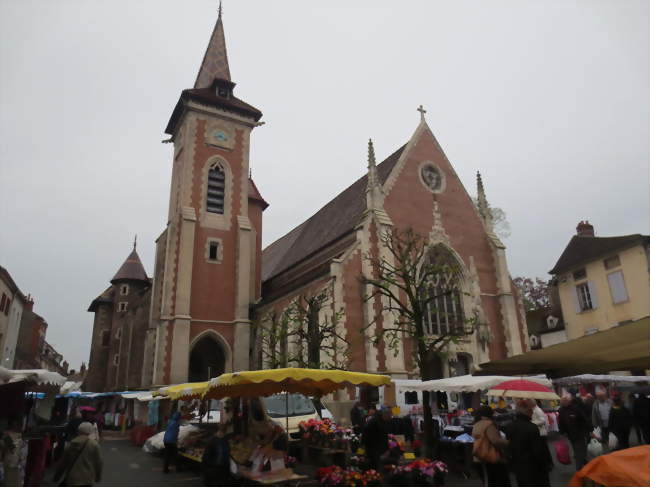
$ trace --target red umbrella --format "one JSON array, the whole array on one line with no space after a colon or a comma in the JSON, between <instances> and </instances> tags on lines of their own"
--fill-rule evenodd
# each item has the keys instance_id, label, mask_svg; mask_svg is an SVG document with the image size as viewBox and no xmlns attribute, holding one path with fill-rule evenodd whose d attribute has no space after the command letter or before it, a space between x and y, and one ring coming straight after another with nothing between
<instances>
[{"instance_id":1,"label":"red umbrella","mask_svg":"<svg viewBox=\"0 0 650 487\"><path fill-rule=\"evenodd\" d=\"M518 379L516 380L509 380L494 386L492 389L487 392L487 395L503 397L559 400L560 398L551 389L539 383L523 379Z\"/></svg>"}]
</instances>

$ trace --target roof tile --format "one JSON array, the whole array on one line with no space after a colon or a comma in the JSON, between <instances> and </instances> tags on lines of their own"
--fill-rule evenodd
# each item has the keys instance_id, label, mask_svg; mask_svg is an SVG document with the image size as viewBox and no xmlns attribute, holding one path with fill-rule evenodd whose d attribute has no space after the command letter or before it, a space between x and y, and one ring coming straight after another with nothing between
<instances>
[{"instance_id":1,"label":"roof tile","mask_svg":"<svg viewBox=\"0 0 650 487\"><path fill-rule=\"evenodd\" d=\"M267 247L263 251L262 281L265 281L277 275L311 255L323 247L337 240L354 229L366 208L365 192L367 183L367 174L355 182L329 202L307 220ZM405 144L377 166L378 173L381 184L385 182L406 146Z\"/></svg>"}]
</instances>

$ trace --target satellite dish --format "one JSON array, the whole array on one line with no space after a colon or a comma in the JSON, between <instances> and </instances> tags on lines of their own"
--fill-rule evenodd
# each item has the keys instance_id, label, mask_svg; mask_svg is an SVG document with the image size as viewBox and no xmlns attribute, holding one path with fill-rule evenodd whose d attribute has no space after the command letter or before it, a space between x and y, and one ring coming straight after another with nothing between
<instances>
[{"instance_id":1,"label":"satellite dish","mask_svg":"<svg viewBox=\"0 0 650 487\"><path fill-rule=\"evenodd\" d=\"M540 347L541 344L540 341L539 337L536 335L530 335L529 340L529 342L531 349L535 349Z\"/></svg>"}]
</instances>

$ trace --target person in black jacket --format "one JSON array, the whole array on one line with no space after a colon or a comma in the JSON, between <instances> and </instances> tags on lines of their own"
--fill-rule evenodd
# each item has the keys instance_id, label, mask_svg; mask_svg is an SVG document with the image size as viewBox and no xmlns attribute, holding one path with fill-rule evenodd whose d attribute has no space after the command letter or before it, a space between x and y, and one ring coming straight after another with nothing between
<instances>
[{"instance_id":1,"label":"person in black jacket","mask_svg":"<svg viewBox=\"0 0 650 487\"><path fill-rule=\"evenodd\" d=\"M617 445L615 449L618 450L629 448L629 437L632 424L632 416L629 410L624 406L621 398L618 395L613 401L613 405L610 411L609 422L609 429L616 437L618 441Z\"/></svg>"},{"instance_id":2,"label":"person in black jacket","mask_svg":"<svg viewBox=\"0 0 650 487\"><path fill-rule=\"evenodd\" d=\"M562 397L558 423L560 433L566 435L570 442L573 448L576 470L580 470L587 462L587 443L590 431L590 422L586 415L582 403L578 398Z\"/></svg>"},{"instance_id":3,"label":"person in black jacket","mask_svg":"<svg viewBox=\"0 0 650 487\"><path fill-rule=\"evenodd\" d=\"M219 487L228 485L230 478L230 449L228 440L225 434L225 425L220 424L204 451L202 458L202 467L205 487Z\"/></svg>"},{"instance_id":4,"label":"person in black jacket","mask_svg":"<svg viewBox=\"0 0 650 487\"><path fill-rule=\"evenodd\" d=\"M389 452L388 436L391 432L391 423L392 413L390 408L384 406L365 425L362 436L366 454L372 467L376 470L380 471L383 464L383 460L387 460Z\"/></svg>"},{"instance_id":5,"label":"person in black jacket","mask_svg":"<svg viewBox=\"0 0 650 487\"><path fill-rule=\"evenodd\" d=\"M356 402L350 411L350 417L352 426L356 435L360 434L363 428L365 421L365 412L360 402Z\"/></svg>"},{"instance_id":6,"label":"person in black jacket","mask_svg":"<svg viewBox=\"0 0 650 487\"><path fill-rule=\"evenodd\" d=\"M639 393L634 400L632 406L632 412L638 438L639 444L650 444L650 399L643 393Z\"/></svg>"},{"instance_id":7,"label":"person in black jacket","mask_svg":"<svg viewBox=\"0 0 650 487\"><path fill-rule=\"evenodd\" d=\"M517 403L516 416L506 429L506 436L509 441L508 450L512 470L515 474L518 487L550 487L549 472L553 465L549 450L536 425L531 422L532 410L530 402L526 400L522 400Z\"/></svg>"}]
</instances>

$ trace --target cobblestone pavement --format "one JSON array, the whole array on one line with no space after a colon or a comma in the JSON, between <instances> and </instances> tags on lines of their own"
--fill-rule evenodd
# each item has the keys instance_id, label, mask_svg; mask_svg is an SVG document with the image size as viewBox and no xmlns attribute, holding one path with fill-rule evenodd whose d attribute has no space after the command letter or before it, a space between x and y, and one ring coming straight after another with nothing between
<instances>
[{"instance_id":1,"label":"cobblestone pavement","mask_svg":"<svg viewBox=\"0 0 650 487\"><path fill-rule=\"evenodd\" d=\"M158 456L145 453L141 448L133 446L128 439L117 436L103 438L101 447L104 464L104 473L102 482L97 487L156 487L160 486L179 487L199 487L203 486L199 471L191 469L178 472L163 474L162 469L162 459ZM573 465L556 464L551 474L551 487L565 487L575 471ZM446 487L481 487L481 482L476 476L466 479L459 476L450 475L447 480ZM512 487L516 487L516 483L513 478Z\"/></svg>"}]
</instances>

